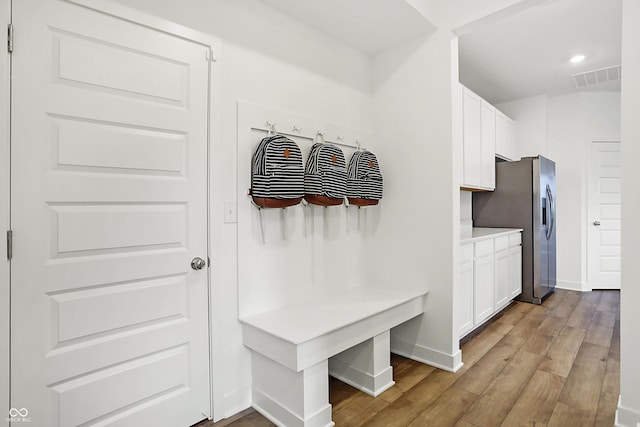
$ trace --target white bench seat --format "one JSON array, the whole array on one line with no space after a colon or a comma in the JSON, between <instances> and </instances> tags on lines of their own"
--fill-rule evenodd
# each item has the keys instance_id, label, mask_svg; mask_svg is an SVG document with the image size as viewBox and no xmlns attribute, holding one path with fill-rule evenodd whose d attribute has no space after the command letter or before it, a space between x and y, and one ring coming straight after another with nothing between
<instances>
[{"instance_id":1,"label":"white bench seat","mask_svg":"<svg viewBox=\"0 0 640 427\"><path fill-rule=\"evenodd\" d=\"M423 313L426 290L418 288L389 286L385 287L357 287L329 295L314 296L305 302L241 318L244 344L252 350L252 366L253 372L252 397L254 407L276 424L290 426L331 426L331 406L328 401L328 373L375 396L393 385L392 372L389 361L390 354L389 329Z\"/></svg>"}]
</instances>

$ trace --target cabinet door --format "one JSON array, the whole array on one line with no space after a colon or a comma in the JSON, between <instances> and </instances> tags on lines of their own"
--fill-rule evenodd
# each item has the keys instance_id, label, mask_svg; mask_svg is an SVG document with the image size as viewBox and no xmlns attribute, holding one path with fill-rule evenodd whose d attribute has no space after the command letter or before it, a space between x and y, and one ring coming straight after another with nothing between
<instances>
[{"instance_id":1,"label":"cabinet door","mask_svg":"<svg viewBox=\"0 0 640 427\"><path fill-rule=\"evenodd\" d=\"M514 122L500 111L496 111L496 155L509 160L516 160L514 134L515 136L514 127Z\"/></svg>"},{"instance_id":2,"label":"cabinet door","mask_svg":"<svg viewBox=\"0 0 640 427\"><path fill-rule=\"evenodd\" d=\"M463 186L468 187L475 188L479 187L481 178L481 158L482 154L481 135L481 107L482 101L480 97L463 87Z\"/></svg>"},{"instance_id":3,"label":"cabinet door","mask_svg":"<svg viewBox=\"0 0 640 427\"><path fill-rule=\"evenodd\" d=\"M522 293L522 246L516 246L509 248L509 295L509 299L513 299Z\"/></svg>"},{"instance_id":4,"label":"cabinet door","mask_svg":"<svg viewBox=\"0 0 640 427\"><path fill-rule=\"evenodd\" d=\"M490 189L495 189L495 164L496 142L496 109L491 105L483 100L481 107L481 146L480 187Z\"/></svg>"},{"instance_id":5,"label":"cabinet door","mask_svg":"<svg viewBox=\"0 0 640 427\"><path fill-rule=\"evenodd\" d=\"M495 254L495 269L494 292L494 302L496 311L500 309L510 301L510 290L509 286L510 282L509 269L509 250L503 250Z\"/></svg>"},{"instance_id":6,"label":"cabinet door","mask_svg":"<svg viewBox=\"0 0 640 427\"><path fill-rule=\"evenodd\" d=\"M493 314L493 305L494 299L493 295L494 283L494 257L491 255L480 258L474 259L474 318L475 324L479 324Z\"/></svg>"},{"instance_id":7,"label":"cabinet door","mask_svg":"<svg viewBox=\"0 0 640 427\"><path fill-rule=\"evenodd\" d=\"M457 294L457 299L456 306L457 314L458 336L462 337L473 328L474 324L473 308L474 310L473 293L474 281L473 262L470 261L465 263L461 264L460 269L459 288Z\"/></svg>"}]
</instances>

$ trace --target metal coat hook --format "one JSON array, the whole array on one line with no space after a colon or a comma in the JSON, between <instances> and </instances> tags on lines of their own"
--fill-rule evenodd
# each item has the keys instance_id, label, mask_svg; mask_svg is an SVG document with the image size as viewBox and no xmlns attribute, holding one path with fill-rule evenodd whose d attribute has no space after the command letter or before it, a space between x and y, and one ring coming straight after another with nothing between
<instances>
[{"instance_id":1,"label":"metal coat hook","mask_svg":"<svg viewBox=\"0 0 640 427\"><path fill-rule=\"evenodd\" d=\"M361 151L361 144L357 139L356 141L357 151Z\"/></svg>"},{"instance_id":2,"label":"metal coat hook","mask_svg":"<svg viewBox=\"0 0 640 427\"><path fill-rule=\"evenodd\" d=\"M292 131L297 133L301 133L302 131L302 127L297 127L299 126L295 125L292 127Z\"/></svg>"},{"instance_id":3,"label":"metal coat hook","mask_svg":"<svg viewBox=\"0 0 640 427\"><path fill-rule=\"evenodd\" d=\"M265 124L265 125L267 129L267 134L270 135L275 135L276 133L276 129L275 127L276 123L267 120Z\"/></svg>"},{"instance_id":4,"label":"metal coat hook","mask_svg":"<svg viewBox=\"0 0 640 427\"><path fill-rule=\"evenodd\" d=\"M336 139L338 140L336 141L343 142L344 140L343 136L339 135L337 135Z\"/></svg>"},{"instance_id":5,"label":"metal coat hook","mask_svg":"<svg viewBox=\"0 0 640 427\"><path fill-rule=\"evenodd\" d=\"M316 135L314 139L314 142L319 139L321 143L325 144L324 136L323 132L317 130Z\"/></svg>"}]
</instances>

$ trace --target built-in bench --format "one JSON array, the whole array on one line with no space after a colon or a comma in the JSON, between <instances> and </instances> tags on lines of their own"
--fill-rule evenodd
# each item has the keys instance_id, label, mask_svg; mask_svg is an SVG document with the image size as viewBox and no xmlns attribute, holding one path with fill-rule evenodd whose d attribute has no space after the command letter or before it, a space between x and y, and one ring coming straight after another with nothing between
<instances>
[{"instance_id":1,"label":"built-in bench","mask_svg":"<svg viewBox=\"0 0 640 427\"><path fill-rule=\"evenodd\" d=\"M394 384L390 362L390 329L424 312L425 289L390 287L359 287L324 296L315 296L305 302L241 318L244 344L252 350L252 399L254 408L276 424L289 427L333 426L329 401L328 376L333 376L374 396L378 395Z\"/></svg>"}]
</instances>

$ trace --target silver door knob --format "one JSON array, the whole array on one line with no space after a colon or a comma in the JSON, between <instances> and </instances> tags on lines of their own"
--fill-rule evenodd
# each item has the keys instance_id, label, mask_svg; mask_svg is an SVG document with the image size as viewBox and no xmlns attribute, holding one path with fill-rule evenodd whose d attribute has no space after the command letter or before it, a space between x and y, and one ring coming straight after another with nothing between
<instances>
[{"instance_id":1,"label":"silver door knob","mask_svg":"<svg viewBox=\"0 0 640 427\"><path fill-rule=\"evenodd\" d=\"M200 270L204 268L206 264L206 263L202 258L196 257L192 260L191 265L192 269L196 270Z\"/></svg>"},{"instance_id":2,"label":"silver door knob","mask_svg":"<svg viewBox=\"0 0 640 427\"><path fill-rule=\"evenodd\" d=\"M599 226L601 225L600 221L597 221L597 220L593 222L594 227L595 226Z\"/></svg>"}]
</instances>

